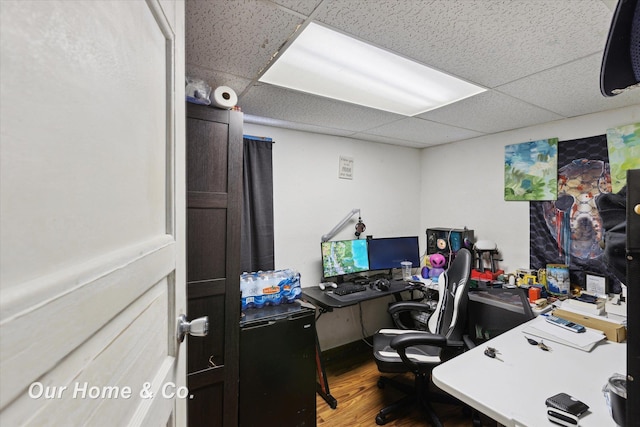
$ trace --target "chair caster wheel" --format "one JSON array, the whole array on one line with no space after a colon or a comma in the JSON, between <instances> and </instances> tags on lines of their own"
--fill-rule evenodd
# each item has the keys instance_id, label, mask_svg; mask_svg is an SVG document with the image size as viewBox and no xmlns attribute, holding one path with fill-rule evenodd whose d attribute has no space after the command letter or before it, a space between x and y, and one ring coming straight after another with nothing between
<instances>
[{"instance_id":1,"label":"chair caster wheel","mask_svg":"<svg viewBox=\"0 0 640 427\"><path fill-rule=\"evenodd\" d=\"M376 424L378 425L382 425L386 424L387 420L386 419L383 415L378 414L376 417Z\"/></svg>"}]
</instances>

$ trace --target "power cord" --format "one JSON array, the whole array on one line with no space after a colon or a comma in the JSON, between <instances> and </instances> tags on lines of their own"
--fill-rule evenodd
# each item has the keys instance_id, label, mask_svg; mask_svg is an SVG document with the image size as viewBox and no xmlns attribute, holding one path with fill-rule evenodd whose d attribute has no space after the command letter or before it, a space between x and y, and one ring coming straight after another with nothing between
<instances>
[{"instance_id":1,"label":"power cord","mask_svg":"<svg viewBox=\"0 0 640 427\"><path fill-rule=\"evenodd\" d=\"M373 344L368 342L366 338L368 336L365 329L362 314L363 311L361 306L361 302L358 302L359 318L361 330L362 337L362 341L366 343L369 347L373 348Z\"/></svg>"}]
</instances>

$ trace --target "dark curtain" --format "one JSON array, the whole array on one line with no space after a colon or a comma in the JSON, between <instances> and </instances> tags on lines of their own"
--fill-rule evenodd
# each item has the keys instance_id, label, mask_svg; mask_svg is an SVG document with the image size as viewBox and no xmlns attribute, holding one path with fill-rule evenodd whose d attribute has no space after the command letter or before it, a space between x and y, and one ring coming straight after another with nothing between
<instances>
[{"instance_id":1,"label":"dark curtain","mask_svg":"<svg viewBox=\"0 0 640 427\"><path fill-rule=\"evenodd\" d=\"M244 145L243 181L243 212L241 236L241 272L265 271L274 269L274 236L273 189L272 140L265 138L245 136L243 141Z\"/></svg>"}]
</instances>

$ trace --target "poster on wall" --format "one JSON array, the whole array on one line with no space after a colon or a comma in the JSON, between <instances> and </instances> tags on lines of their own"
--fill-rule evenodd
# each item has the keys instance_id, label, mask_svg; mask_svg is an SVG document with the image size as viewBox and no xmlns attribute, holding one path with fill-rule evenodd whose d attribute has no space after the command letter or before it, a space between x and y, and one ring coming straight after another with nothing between
<instances>
[{"instance_id":1,"label":"poster on wall","mask_svg":"<svg viewBox=\"0 0 640 427\"><path fill-rule=\"evenodd\" d=\"M557 152L558 138L541 140L509 145L505 146L505 167L504 200L509 201L556 200L557 196Z\"/></svg>"},{"instance_id":2,"label":"poster on wall","mask_svg":"<svg viewBox=\"0 0 640 427\"><path fill-rule=\"evenodd\" d=\"M603 222L596 205L597 197L612 192L606 134L593 137L559 142L558 147L558 162L557 201L531 201L530 206L530 266L534 269L545 268L547 264L564 264L569 267L571 284L585 285L585 271L598 274L608 278L613 292L620 291L620 283L603 259L604 251L600 244L603 239Z\"/></svg>"},{"instance_id":3,"label":"poster on wall","mask_svg":"<svg viewBox=\"0 0 640 427\"><path fill-rule=\"evenodd\" d=\"M611 174L612 188L612 193L617 193L626 185L626 171L632 169L640 169L640 123L636 123L629 125L608 129L606 133Z\"/></svg>"}]
</instances>

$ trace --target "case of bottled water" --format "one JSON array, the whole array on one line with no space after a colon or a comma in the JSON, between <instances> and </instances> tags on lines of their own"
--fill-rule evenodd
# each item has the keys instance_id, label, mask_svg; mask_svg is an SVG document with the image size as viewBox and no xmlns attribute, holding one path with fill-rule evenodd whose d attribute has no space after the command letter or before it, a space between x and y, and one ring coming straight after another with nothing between
<instances>
[{"instance_id":1,"label":"case of bottled water","mask_svg":"<svg viewBox=\"0 0 640 427\"><path fill-rule=\"evenodd\" d=\"M248 308L260 308L266 305L278 305L282 303L289 303L301 297L300 273L296 271L288 269L281 270L261 271L242 274L240 279L241 299L241 309L244 310Z\"/></svg>"}]
</instances>

